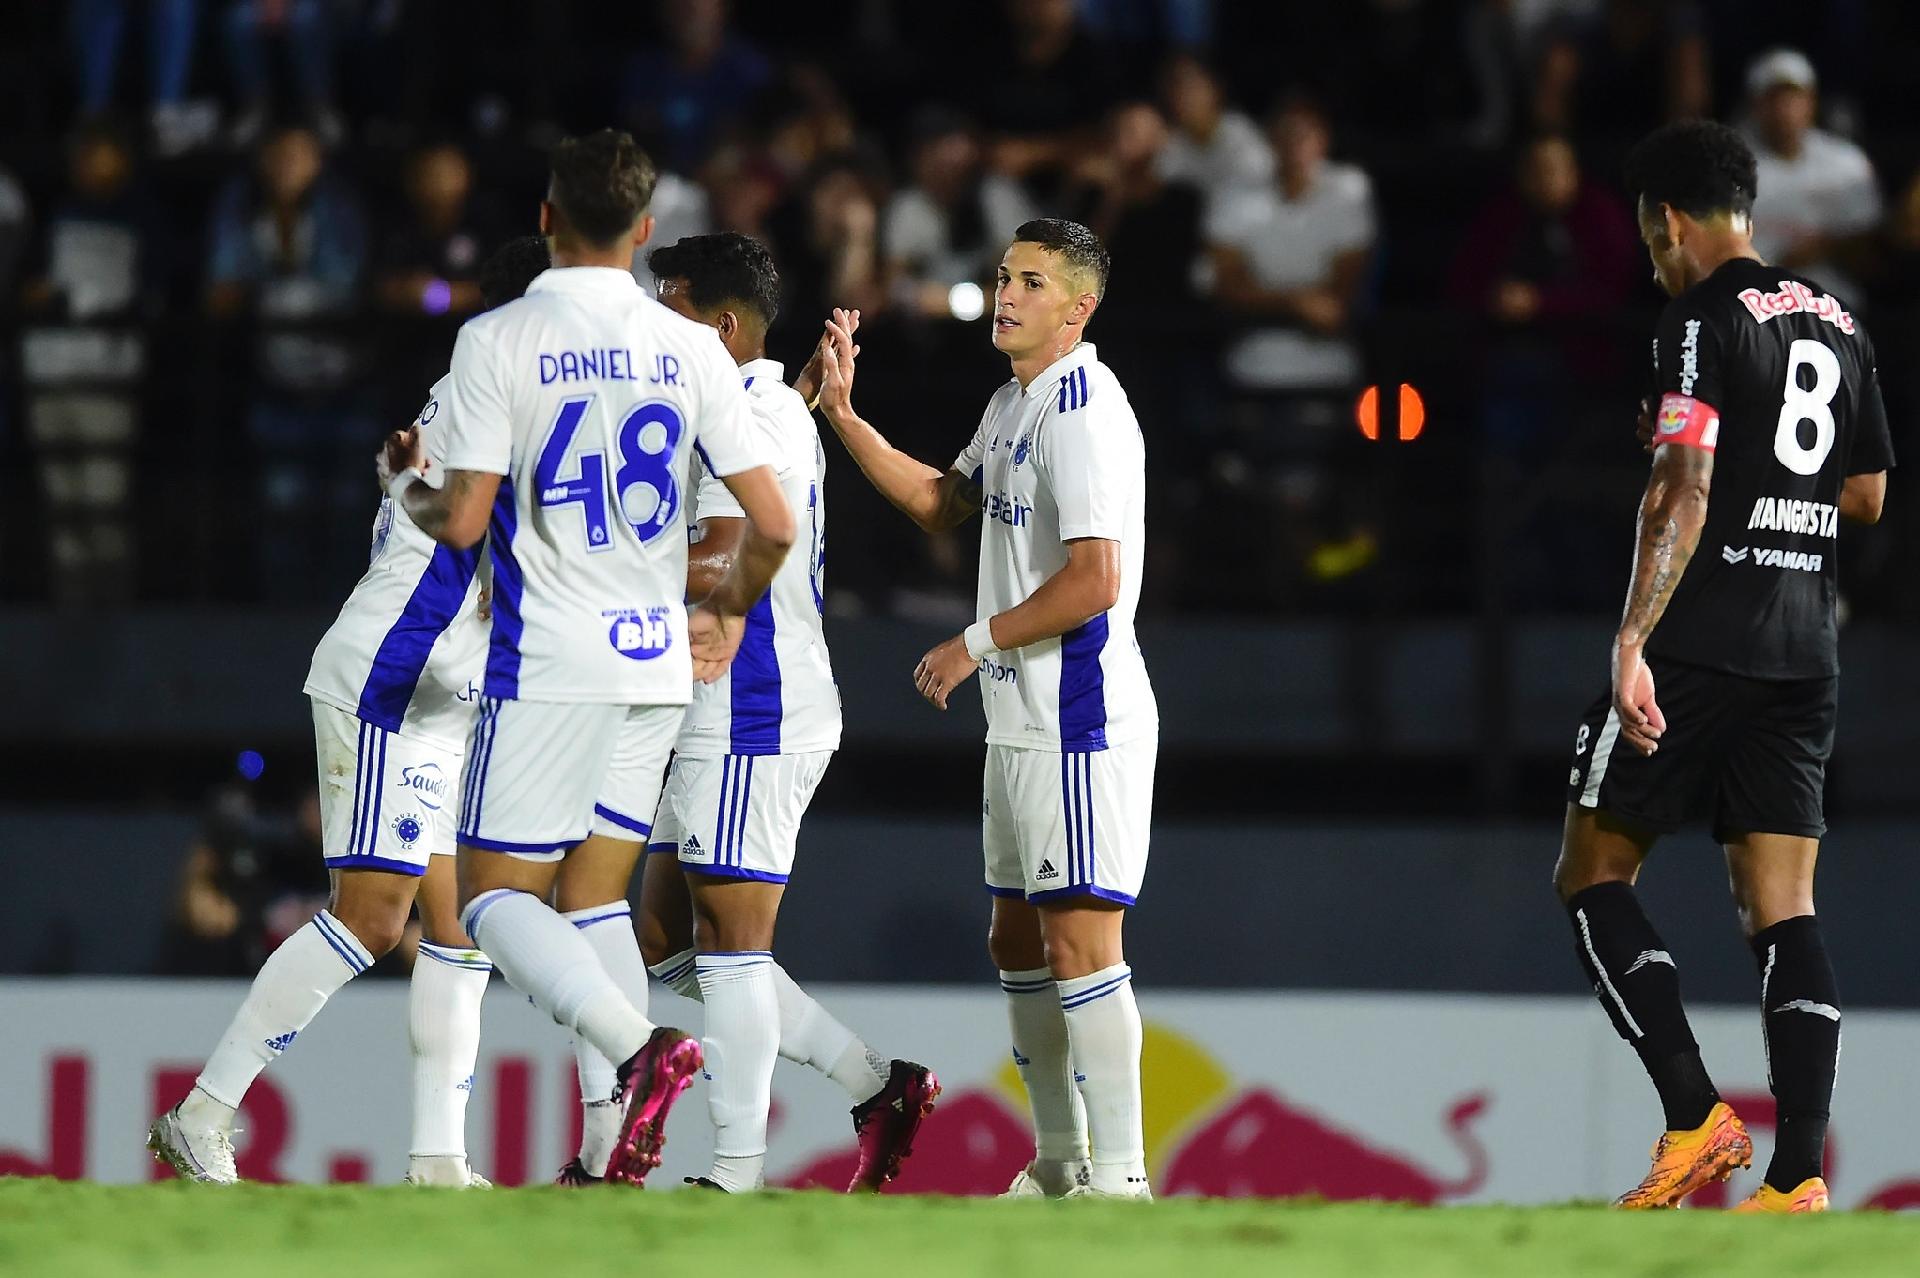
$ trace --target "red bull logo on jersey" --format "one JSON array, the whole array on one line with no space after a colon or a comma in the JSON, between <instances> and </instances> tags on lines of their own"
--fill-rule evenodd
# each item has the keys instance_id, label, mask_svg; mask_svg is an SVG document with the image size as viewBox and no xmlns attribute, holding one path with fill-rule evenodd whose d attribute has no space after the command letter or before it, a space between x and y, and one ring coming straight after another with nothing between
<instances>
[{"instance_id":1,"label":"red bull logo on jersey","mask_svg":"<svg viewBox=\"0 0 1920 1278\"><path fill-rule=\"evenodd\" d=\"M1763 324L1780 315L1803 313L1833 325L1843 333L1852 334L1856 331L1853 318L1832 294L1815 294L1811 288L1797 281L1781 280L1778 292L1764 293L1755 287L1742 290L1737 296L1757 322Z\"/></svg>"},{"instance_id":2,"label":"red bull logo on jersey","mask_svg":"<svg viewBox=\"0 0 1920 1278\"><path fill-rule=\"evenodd\" d=\"M610 645L621 655L635 661L651 660L665 654L672 647L671 609L663 606L640 610L626 610L602 615L613 617L608 634Z\"/></svg>"}]
</instances>

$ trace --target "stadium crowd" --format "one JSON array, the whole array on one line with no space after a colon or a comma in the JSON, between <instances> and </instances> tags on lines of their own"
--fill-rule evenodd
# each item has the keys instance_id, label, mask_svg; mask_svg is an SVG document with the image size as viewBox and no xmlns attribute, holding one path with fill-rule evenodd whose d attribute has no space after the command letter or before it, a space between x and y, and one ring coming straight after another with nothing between
<instances>
[{"instance_id":1,"label":"stadium crowd","mask_svg":"<svg viewBox=\"0 0 1920 1278\"><path fill-rule=\"evenodd\" d=\"M830 305L860 307L867 403L906 427L901 445L941 462L964 440L979 393L1002 377L978 319L1008 232L1036 212L1084 219L1108 242L1116 267L1092 336L1132 389L1148 438L1155 537L1144 608L1275 611L1362 605L1462 610L1497 588L1517 606L1600 610L1617 601L1617 529L1640 482L1632 431L1656 295L1616 180L1626 143L1660 120L1703 113L1744 123L1761 149L1760 247L1825 281L1868 318L1883 353L1920 339L1920 114L1900 75L1920 47L1920 12L1890 0L1364 0L1338 5L1217 0L980 0L976 3L553 0L73 0L0 15L0 498L0 597L80 605L137 599L334 600L357 573L375 440L411 415L478 297L474 272L493 244L530 228L548 144L610 121L634 131L659 164L657 243L711 229L743 230L774 247L786 295L771 351L797 368ZM835 611L962 616L971 555L963 545L876 536L877 498L853 482L838 488L829 593ZM1898 580L1915 561L1915 526L1899 504L1848 564L1855 608L1913 616ZM1351 422L1360 387L1417 384L1432 425L1414 448L1366 444ZM1910 441L1917 388L1904 360L1884 370L1897 447Z\"/></svg>"}]
</instances>

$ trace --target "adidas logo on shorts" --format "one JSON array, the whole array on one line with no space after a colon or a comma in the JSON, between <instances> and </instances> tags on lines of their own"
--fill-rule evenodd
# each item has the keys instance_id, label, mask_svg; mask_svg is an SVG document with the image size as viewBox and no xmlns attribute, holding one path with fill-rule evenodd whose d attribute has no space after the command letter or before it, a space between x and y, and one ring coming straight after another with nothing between
<instances>
[{"instance_id":1,"label":"adidas logo on shorts","mask_svg":"<svg viewBox=\"0 0 1920 1278\"><path fill-rule=\"evenodd\" d=\"M1036 874L1037 879L1048 879L1057 878L1059 873L1050 860L1043 860Z\"/></svg>"},{"instance_id":2,"label":"adidas logo on shorts","mask_svg":"<svg viewBox=\"0 0 1920 1278\"><path fill-rule=\"evenodd\" d=\"M689 833L683 841L682 848L683 855L688 858L697 858L704 855L704 850L696 835Z\"/></svg>"}]
</instances>

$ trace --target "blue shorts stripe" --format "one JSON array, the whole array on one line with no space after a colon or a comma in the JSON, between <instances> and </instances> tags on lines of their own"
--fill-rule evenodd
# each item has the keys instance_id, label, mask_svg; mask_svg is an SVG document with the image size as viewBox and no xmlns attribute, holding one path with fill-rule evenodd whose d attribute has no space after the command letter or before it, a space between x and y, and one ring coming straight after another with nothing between
<instances>
[{"instance_id":1,"label":"blue shorts stripe","mask_svg":"<svg viewBox=\"0 0 1920 1278\"><path fill-rule=\"evenodd\" d=\"M1084 874L1082 882L1089 885L1097 884L1097 833L1093 792L1092 753L1084 753L1078 756L1081 762L1082 778L1082 810L1084 837Z\"/></svg>"},{"instance_id":2,"label":"blue shorts stripe","mask_svg":"<svg viewBox=\"0 0 1920 1278\"><path fill-rule=\"evenodd\" d=\"M595 814L610 822L644 838L650 835L652 830L651 825L615 811L603 805L597 803L593 806Z\"/></svg>"},{"instance_id":3,"label":"blue shorts stripe","mask_svg":"<svg viewBox=\"0 0 1920 1278\"><path fill-rule=\"evenodd\" d=\"M714 865L686 864L684 868L690 873L711 877L779 883L787 883L791 877L787 875L749 869L736 865Z\"/></svg>"},{"instance_id":4,"label":"blue shorts stripe","mask_svg":"<svg viewBox=\"0 0 1920 1278\"><path fill-rule=\"evenodd\" d=\"M984 885L987 892L991 895L1012 898L1023 898L1027 895L1023 887L1004 887L988 883Z\"/></svg>"},{"instance_id":5,"label":"blue shorts stripe","mask_svg":"<svg viewBox=\"0 0 1920 1278\"><path fill-rule=\"evenodd\" d=\"M425 871L425 863L404 861L373 854L362 854L324 857L324 865L331 870L378 870L404 874L416 877L422 876Z\"/></svg>"},{"instance_id":6,"label":"blue shorts stripe","mask_svg":"<svg viewBox=\"0 0 1920 1278\"><path fill-rule=\"evenodd\" d=\"M1073 887L1067 887L1027 893L1025 898L1033 904L1075 896L1089 896L1127 906L1136 905L1137 898L1133 895L1089 884Z\"/></svg>"},{"instance_id":7,"label":"blue shorts stripe","mask_svg":"<svg viewBox=\"0 0 1920 1278\"><path fill-rule=\"evenodd\" d=\"M729 806L728 802L735 760L731 755L722 757L722 769L718 803L714 823L714 846L711 850L712 860L718 864L723 858Z\"/></svg>"},{"instance_id":8,"label":"blue shorts stripe","mask_svg":"<svg viewBox=\"0 0 1920 1278\"><path fill-rule=\"evenodd\" d=\"M370 785L373 792L372 812L365 842L361 850L363 855L371 856L375 854L379 834L385 786L384 782L388 748L392 736L375 726L374 730L378 743L378 762L374 767Z\"/></svg>"},{"instance_id":9,"label":"blue shorts stripe","mask_svg":"<svg viewBox=\"0 0 1920 1278\"><path fill-rule=\"evenodd\" d=\"M659 855L666 854L677 855L680 845L676 843L656 843L650 842L647 846L646 855Z\"/></svg>"},{"instance_id":10,"label":"blue shorts stripe","mask_svg":"<svg viewBox=\"0 0 1920 1278\"><path fill-rule=\"evenodd\" d=\"M549 842L525 843L486 839L467 831L460 831L457 841L460 845L484 851L535 855L569 851L583 840L576 838Z\"/></svg>"},{"instance_id":11,"label":"blue shorts stripe","mask_svg":"<svg viewBox=\"0 0 1920 1278\"><path fill-rule=\"evenodd\" d=\"M359 852L367 817L369 772L368 748L371 725L361 719L359 726L356 750L355 781L355 795L349 836L346 850L349 855Z\"/></svg>"}]
</instances>

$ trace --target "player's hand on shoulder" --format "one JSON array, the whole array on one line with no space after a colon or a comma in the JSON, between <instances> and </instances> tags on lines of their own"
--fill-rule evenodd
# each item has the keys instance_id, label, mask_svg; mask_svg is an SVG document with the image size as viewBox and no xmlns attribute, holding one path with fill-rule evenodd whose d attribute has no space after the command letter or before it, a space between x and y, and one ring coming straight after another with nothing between
<instances>
[{"instance_id":1,"label":"player's hand on shoulder","mask_svg":"<svg viewBox=\"0 0 1920 1278\"><path fill-rule=\"evenodd\" d=\"M1654 403L1650 396L1643 396L1639 402L1639 410L1636 422L1636 436L1645 452L1652 454L1656 448L1655 440Z\"/></svg>"},{"instance_id":2,"label":"player's hand on shoulder","mask_svg":"<svg viewBox=\"0 0 1920 1278\"><path fill-rule=\"evenodd\" d=\"M947 700L951 692L976 672L977 664L967 651L965 638L963 634L944 642L926 653L916 667L914 678L917 691L937 708L944 711L948 708Z\"/></svg>"},{"instance_id":3,"label":"player's hand on shoulder","mask_svg":"<svg viewBox=\"0 0 1920 1278\"><path fill-rule=\"evenodd\" d=\"M411 467L424 471L426 463L420 444L417 426L410 426L405 429L390 433L376 459L376 475L382 490L386 489L393 477Z\"/></svg>"},{"instance_id":4,"label":"player's hand on shoulder","mask_svg":"<svg viewBox=\"0 0 1920 1278\"><path fill-rule=\"evenodd\" d=\"M702 603L688 613L689 650L693 661L693 672L697 682L712 684L726 672L736 654L744 632L745 617L726 615Z\"/></svg>"}]
</instances>

